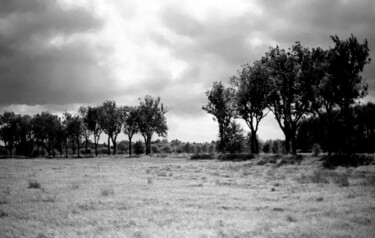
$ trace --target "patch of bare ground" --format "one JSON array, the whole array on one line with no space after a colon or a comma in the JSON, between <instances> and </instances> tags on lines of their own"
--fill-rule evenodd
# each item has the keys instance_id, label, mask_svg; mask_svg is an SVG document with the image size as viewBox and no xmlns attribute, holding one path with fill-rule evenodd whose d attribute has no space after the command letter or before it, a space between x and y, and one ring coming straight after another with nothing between
<instances>
[{"instance_id":1,"label":"patch of bare ground","mask_svg":"<svg viewBox=\"0 0 375 238\"><path fill-rule=\"evenodd\" d=\"M261 156L248 161L236 162L209 160L189 160L185 158L154 157L124 158L118 157L77 160L10 160L0 160L0 237L208 237L371 237L375 231L375 167L372 165L354 168L339 167L333 170L324 169L319 163L317 158L300 158L294 161L290 158L265 157Z\"/></svg>"}]
</instances>

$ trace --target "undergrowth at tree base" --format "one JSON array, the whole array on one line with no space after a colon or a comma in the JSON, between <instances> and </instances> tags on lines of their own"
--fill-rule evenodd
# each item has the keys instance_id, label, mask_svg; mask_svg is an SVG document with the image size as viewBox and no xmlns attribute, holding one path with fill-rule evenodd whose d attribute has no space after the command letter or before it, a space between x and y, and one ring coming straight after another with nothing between
<instances>
[{"instance_id":1,"label":"undergrowth at tree base","mask_svg":"<svg viewBox=\"0 0 375 238\"><path fill-rule=\"evenodd\" d=\"M338 154L335 154L328 156L329 155L322 157L323 165L326 169L327 168L333 169L339 166L348 167L357 167L363 165L367 165L374 164L375 160L374 155L364 154L347 154L342 153Z\"/></svg>"}]
</instances>

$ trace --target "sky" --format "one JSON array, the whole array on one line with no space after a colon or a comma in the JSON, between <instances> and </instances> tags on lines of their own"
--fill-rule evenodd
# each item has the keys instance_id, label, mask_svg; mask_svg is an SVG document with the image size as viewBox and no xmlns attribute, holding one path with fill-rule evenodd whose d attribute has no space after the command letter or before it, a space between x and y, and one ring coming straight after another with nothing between
<instances>
[{"instance_id":1,"label":"sky","mask_svg":"<svg viewBox=\"0 0 375 238\"><path fill-rule=\"evenodd\" d=\"M106 100L115 100L118 105L139 105L139 99L146 95L159 96L169 111L166 115L169 129L167 138L193 142L217 140L218 125L201 107L208 102L204 92L211 88L214 81L228 82L230 77L236 74L243 64L252 63L263 55L269 48L278 45L286 50L297 41L310 48L319 47L327 49L333 45L330 35L338 35L342 40L353 34L361 41L368 39L371 59L375 56L375 1L371 0L314 0L309 1L292 0L128 0L0 0L0 112L9 111L31 115L45 111L60 114L65 111L74 112L82 105L99 105ZM259 134L260 139L283 138L283 134L273 116L270 112L260 125ZM375 101L375 68L373 62L366 66L363 75L369 86L366 101Z\"/></svg>"}]
</instances>

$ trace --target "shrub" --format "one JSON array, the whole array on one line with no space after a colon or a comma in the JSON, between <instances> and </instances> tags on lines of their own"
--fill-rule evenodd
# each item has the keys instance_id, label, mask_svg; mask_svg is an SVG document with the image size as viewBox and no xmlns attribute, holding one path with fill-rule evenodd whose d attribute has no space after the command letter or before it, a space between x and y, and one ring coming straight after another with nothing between
<instances>
[{"instance_id":1,"label":"shrub","mask_svg":"<svg viewBox=\"0 0 375 238\"><path fill-rule=\"evenodd\" d=\"M152 153L157 154L155 153L160 153L161 151L159 147L157 145L153 144L151 147L151 149Z\"/></svg>"},{"instance_id":2,"label":"shrub","mask_svg":"<svg viewBox=\"0 0 375 238\"><path fill-rule=\"evenodd\" d=\"M312 146L312 150L313 156L319 156L320 152L321 154L321 149L319 144L315 144Z\"/></svg>"},{"instance_id":3,"label":"shrub","mask_svg":"<svg viewBox=\"0 0 375 238\"><path fill-rule=\"evenodd\" d=\"M219 154L217 157L218 160L227 161L240 161L249 160L254 158L254 155L252 154L239 154L233 153L235 154Z\"/></svg>"},{"instance_id":4,"label":"shrub","mask_svg":"<svg viewBox=\"0 0 375 238\"><path fill-rule=\"evenodd\" d=\"M209 160L213 159L213 156L209 154L200 154L196 153L198 154L194 154L189 158L192 160Z\"/></svg>"}]
</instances>

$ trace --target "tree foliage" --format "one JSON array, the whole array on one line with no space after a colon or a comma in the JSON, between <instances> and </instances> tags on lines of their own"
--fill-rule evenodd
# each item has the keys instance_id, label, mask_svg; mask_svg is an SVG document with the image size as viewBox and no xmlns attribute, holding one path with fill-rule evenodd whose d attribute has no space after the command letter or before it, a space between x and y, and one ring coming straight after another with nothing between
<instances>
[{"instance_id":1,"label":"tree foliage","mask_svg":"<svg viewBox=\"0 0 375 238\"><path fill-rule=\"evenodd\" d=\"M144 138L146 150L146 154L151 154L151 140L154 133L155 133L159 136L164 137L167 135L168 126L167 128L167 121L165 115L167 113L167 109L165 108L163 103L160 102L160 97L154 98L150 95L146 95L143 100L140 98L140 104L138 109L139 125L138 123L140 133Z\"/></svg>"}]
</instances>

